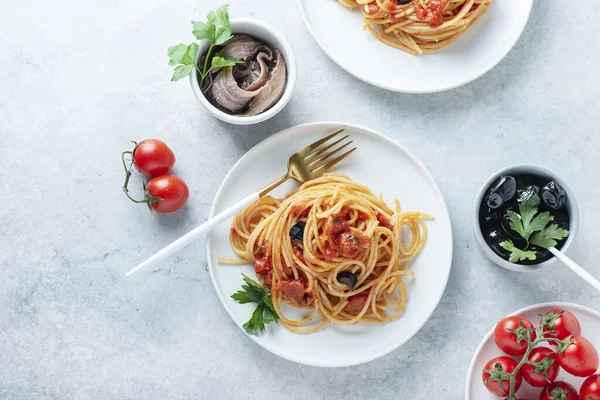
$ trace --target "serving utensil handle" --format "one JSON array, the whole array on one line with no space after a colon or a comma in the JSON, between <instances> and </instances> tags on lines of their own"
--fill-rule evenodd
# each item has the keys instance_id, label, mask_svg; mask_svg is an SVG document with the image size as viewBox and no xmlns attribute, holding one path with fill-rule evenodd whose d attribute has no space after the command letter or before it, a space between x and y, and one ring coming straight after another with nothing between
<instances>
[{"instance_id":1,"label":"serving utensil handle","mask_svg":"<svg viewBox=\"0 0 600 400\"><path fill-rule=\"evenodd\" d=\"M223 211L211 218L201 225L186 234L164 248L128 272L125 276L130 276L134 273L144 268L169 256L198 239L200 237L205 233L208 232L218 225L236 214L243 209L259 199L259 193L255 192Z\"/></svg>"},{"instance_id":2,"label":"serving utensil handle","mask_svg":"<svg viewBox=\"0 0 600 400\"><path fill-rule=\"evenodd\" d=\"M600 291L600 282L585 270L572 260L563 253L556 249L557 248L552 247L548 250L559 259L573 271L577 274L587 282L598 290Z\"/></svg>"}]
</instances>

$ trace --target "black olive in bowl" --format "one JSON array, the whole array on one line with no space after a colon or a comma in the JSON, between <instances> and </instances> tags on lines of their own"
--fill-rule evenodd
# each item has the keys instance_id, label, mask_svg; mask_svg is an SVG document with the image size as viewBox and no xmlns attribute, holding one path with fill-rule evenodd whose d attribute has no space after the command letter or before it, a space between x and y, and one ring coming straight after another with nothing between
<instances>
[{"instance_id":1,"label":"black olive in bowl","mask_svg":"<svg viewBox=\"0 0 600 400\"><path fill-rule=\"evenodd\" d=\"M556 247L564 252L568 249L577 231L579 222L578 206L574 195L562 179L552 172L544 168L532 165L517 165L502 169L488 179L481 189L477 197L473 222L476 239L484 253L491 261L505 268L517 271L532 271L545 266L554 261L554 256L545 248L528 243L522 236L510 227L510 219L506 213L510 210L519 214L520 206L523 202L530 202L535 195L538 214L547 211L553 216L554 220L547 225L556 224L560 227L569 231L568 237L557 241ZM509 240L512 242L516 248L530 250L535 256L535 260L528 259L509 262L511 253L500 244Z\"/></svg>"}]
</instances>

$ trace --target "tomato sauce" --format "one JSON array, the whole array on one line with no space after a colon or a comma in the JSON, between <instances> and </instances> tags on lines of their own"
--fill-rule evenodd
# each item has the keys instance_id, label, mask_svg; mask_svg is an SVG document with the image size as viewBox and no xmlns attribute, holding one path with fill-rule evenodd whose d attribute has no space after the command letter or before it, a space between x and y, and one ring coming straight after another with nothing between
<instances>
[{"instance_id":1,"label":"tomato sauce","mask_svg":"<svg viewBox=\"0 0 600 400\"><path fill-rule=\"evenodd\" d=\"M376 217L378 222L380 226L393 230L393 226L391 225L390 221L385 218L381 213L377 213Z\"/></svg>"},{"instance_id":2,"label":"tomato sauce","mask_svg":"<svg viewBox=\"0 0 600 400\"><path fill-rule=\"evenodd\" d=\"M302 262L303 264L307 264L306 263L303 250L301 247L294 242L292 242L292 248L294 253L301 263Z\"/></svg>"},{"instance_id":3,"label":"tomato sauce","mask_svg":"<svg viewBox=\"0 0 600 400\"><path fill-rule=\"evenodd\" d=\"M254 263L255 273L261 277L262 277L266 285L270 286L272 282L272 271L273 269L271 255L271 242L266 242L260 246L256 245L254 251L255 259Z\"/></svg>"},{"instance_id":4,"label":"tomato sauce","mask_svg":"<svg viewBox=\"0 0 600 400\"><path fill-rule=\"evenodd\" d=\"M363 10L365 14L371 15L376 14L380 9L378 5L374 2L370 3L363 6Z\"/></svg>"},{"instance_id":5,"label":"tomato sauce","mask_svg":"<svg viewBox=\"0 0 600 400\"><path fill-rule=\"evenodd\" d=\"M304 278L297 279L277 282L274 289L274 293L280 293L288 300L293 304L300 307L309 305L314 303L313 298L311 294L306 292L307 282Z\"/></svg>"},{"instance_id":6,"label":"tomato sauce","mask_svg":"<svg viewBox=\"0 0 600 400\"><path fill-rule=\"evenodd\" d=\"M370 290L348 297L348 304L344 307L344 311L353 314L359 314L362 310L367 302Z\"/></svg>"},{"instance_id":7,"label":"tomato sauce","mask_svg":"<svg viewBox=\"0 0 600 400\"><path fill-rule=\"evenodd\" d=\"M426 8L423 8L418 0L413 0L413 4L417 18L421 21L429 23L432 28L438 27L443 24L443 12L446 4L446 0L430 0Z\"/></svg>"},{"instance_id":8,"label":"tomato sauce","mask_svg":"<svg viewBox=\"0 0 600 400\"><path fill-rule=\"evenodd\" d=\"M337 257L341 256L347 259L356 259L361 251L369 245L369 238L361 234L352 232L346 219L349 215L349 211L343 208L335 217L330 225L324 233L331 238L331 244L325 248L324 256L326 260L330 261Z\"/></svg>"},{"instance_id":9,"label":"tomato sauce","mask_svg":"<svg viewBox=\"0 0 600 400\"><path fill-rule=\"evenodd\" d=\"M333 237L337 236L346 231L349 230L349 226L348 222L344 219L341 219L337 217L335 217L333 221L326 231L326 235Z\"/></svg>"},{"instance_id":10,"label":"tomato sauce","mask_svg":"<svg viewBox=\"0 0 600 400\"><path fill-rule=\"evenodd\" d=\"M301 204L294 204L291 209L291 213L299 219L302 219L307 218L310 211L312 207L311 206L307 207L305 205Z\"/></svg>"}]
</instances>

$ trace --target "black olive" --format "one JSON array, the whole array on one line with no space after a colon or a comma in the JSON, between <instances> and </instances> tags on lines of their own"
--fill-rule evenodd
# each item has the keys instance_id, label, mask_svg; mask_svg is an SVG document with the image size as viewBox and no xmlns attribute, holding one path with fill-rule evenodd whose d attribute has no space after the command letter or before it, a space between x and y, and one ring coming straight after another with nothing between
<instances>
[{"instance_id":1,"label":"black olive","mask_svg":"<svg viewBox=\"0 0 600 400\"><path fill-rule=\"evenodd\" d=\"M498 208L504 203L501 196L497 193L493 193L487 197L487 204L490 209L496 209Z\"/></svg>"},{"instance_id":2,"label":"black olive","mask_svg":"<svg viewBox=\"0 0 600 400\"><path fill-rule=\"evenodd\" d=\"M412 2L412 0L398 0L398 2L400 5L404 5L408 4Z\"/></svg>"},{"instance_id":3,"label":"black olive","mask_svg":"<svg viewBox=\"0 0 600 400\"><path fill-rule=\"evenodd\" d=\"M483 222L488 225L496 224L498 222L499 218L499 214L498 212L494 212L491 210L489 210L487 214L483 217Z\"/></svg>"},{"instance_id":4,"label":"black olive","mask_svg":"<svg viewBox=\"0 0 600 400\"><path fill-rule=\"evenodd\" d=\"M550 181L542 190L542 198L545 204L551 209L556 210L564 206L566 202L566 193L564 189L554 181Z\"/></svg>"},{"instance_id":5,"label":"black olive","mask_svg":"<svg viewBox=\"0 0 600 400\"><path fill-rule=\"evenodd\" d=\"M500 245L501 242L508 239L507 234L501 229L497 228L493 228L487 232L485 239L490 248L499 256L504 259L508 260L510 256L510 252L506 250L502 247Z\"/></svg>"},{"instance_id":6,"label":"black olive","mask_svg":"<svg viewBox=\"0 0 600 400\"><path fill-rule=\"evenodd\" d=\"M520 203L528 200L534 195L538 195L540 191L540 187L536 185L528 185L522 189L517 190L517 201ZM538 200L537 205L539 205L539 197Z\"/></svg>"},{"instance_id":7,"label":"black olive","mask_svg":"<svg viewBox=\"0 0 600 400\"><path fill-rule=\"evenodd\" d=\"M352 272L348 271L343 271L339 273L338 273L336 278L340 283L344 284L350 288L353 289L356 285L358 280L354 274Z\"/></svg>"},{"instance_id":8,"label":"black olive","mask_svg":"<svg viewBox=\"0 0 600 400\"><path fill-rule=\"evenodd\" d=\"M295 224L294 224L290 231L290 236L292 240L297 241L303 241L303 237L305 225L305 223L301 221L299 221Z\"/></svg>"},{"instance_id":9,"label":"black olive","mask_svg":"<svg viewBox=\"0 0 600 400\"><path fill-rule=\"evenodd\" d=\"M496 242L498 243L494 243L490 244L490 247L495 254L496 254L507 261L510 257L511 253L499 245L500 242Z\"/></svg>"},{"instance_id":10,"label":"black olive","mask_svg":"<svg viewBox=\"0 0 600 400\"><path fill-rule=\"evenodd\" d=\"M498 229L493 229L488 232L488 234L486 240L489 243L494 243L499 242L505 240L505 237L502 231Z\"/></svg>"},{"instance_id":11,"label":"black olive","mask_svg":"<svg viewBox=\"0 0 600 400\"><path fill-rule=\"evenodd\" d=\"M553 223L555 223L560 227L564 229L569 230L570 226L570 224L568 212L567 213L565 208L555 213L553 213L554 220Z\"/></svg>"},{"instance_id":12,"label":"black olive","mask_svg":"<svg viewBox=\"0 0 600 400\"><path fill-rule=\"evenodd\" d=\"M517 186L515 178L510 176L501 176L491 187L488 192L486 198L486 202L489 208L496 209L513 198L516 192L516 188Z\"/></svg>"}]
</instances>

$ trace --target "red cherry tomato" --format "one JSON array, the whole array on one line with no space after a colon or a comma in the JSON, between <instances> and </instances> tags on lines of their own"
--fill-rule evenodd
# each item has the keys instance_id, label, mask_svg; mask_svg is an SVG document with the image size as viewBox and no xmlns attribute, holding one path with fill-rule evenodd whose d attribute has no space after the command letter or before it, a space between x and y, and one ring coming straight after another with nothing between
<instances>
[{"instance_id":1,"label":"red cherry tomato","mask_svg":"<svg viewBox=\"0 0 600 400\"><path fill-rule=\"evenodd\" d=\"M524 355L528 347L528 344L526 340L521 338L518 342L517 333L511 331L520 331L520 334L526 337L525 329L533 329L533 324L528 320L519 316L511 316L503 319L497 324L494 330L494 340L497 346L505 353L511 355ZM535 330L532 330L529 335L531 341L535 340L536 336Z\"/></svg>"},{"instance_id":2,"label":"red cherry tomato","mask_svg":"<svg viewBox=\"0 0 600 400\"><path fill-rule=\"evenodd\" d=\"M587 378L583 383L580 389L580 396L579 400L600 400L600 374L596 374Z\"/></svg>"},{"instance_id":3,"label":"red cherry tomato","mask_svg":"<svg viewBox=\"0 0 600 400\"><path fill-rule=\"evenodd\" d=\"M162 141L155 139L145 139L135 146L132 156L135 168L141 173L145 175L154 177L168 173L173 166L176 160L173 151Z\"/></svg>"},{"instance_id":4,"label":"red cherry tomato","mask_svg":"<svg viewBox=\"0 0 600 400\"><path fill-rule=\"evenodd\" d=\"M560 382L555 382L549 385L543 389L540 395L539 400L579 400L579 398L576 389L570 384L561 380Z\"/></svg>"},{"instance_id":5,"label":"red cherry tomato","mask_svg":"<svg viewBox=\"0 0 600 400\"><path fill-rule=\"evenodd\" d=\"M146 190L151 196L147 203L156 211L162 213L168 213L173 212L181 208L187 202L189 195L189 191L187 186L184 181L177 177L172 175L166 174L151 179L146 186Z\"/></svg>"},{"instance_id":6,"label":"red cherry tomato","mask_svg":"<svg viewBox=\"0 0 600 400\"><path fill-rule=\"evenodd\" d=\"M529 361L541 363L538 367L528 364L524 364L521 369L524 380L534 387L544 387L556 380L560 369L556 354L551 349L544 347L539 347L532 350L528 358Z\"/></svg>"},{"instance_id":7,"label":"red cherry tomato","mask_svg":"<svg viewBox=\"0 0 600 400\"><path fill-rule=\"evenodd\" d=\"M542 318L540 325L544 333L544 337L554 338L562 340L572 334L581 335L581 327L579 321L571 312L561 309L550 309ZM548 342L554 346L557 345L553 342Z\"/></svg>"},{"instance_id":8,"label":"red cherry tomato","mask_svg":"<svg viewBox=\"0 0 600 400\"><path fill-rule=\"evenodd\" d=\"M598 370L599 362L598 353L592 344L586 339L579 335L573 335L565 339L571 342L563 352L558 354L558 358L560 365L566 372L579 377L586 377L592 375Z\"/></svg>"},{"instance_id":9,"label":"red cherry tomato","mask_svg":"<svg viewBox=\"0 0 600 400\"><path fill-rule=\"evenodd\" d=\"M503 377L504 373L511 374L517 366L517 362L510 358L505 356L501 356L488 361L482 372L482 380L487 389L493 394L497 396L505 396L509 395L510 387L510 380ZM520 388L522 381L522 376L520 371L516 374L515 381L515 393ZM501 383L501 387L499 382L499 380Z\"/></svg>"}]
</instances>

